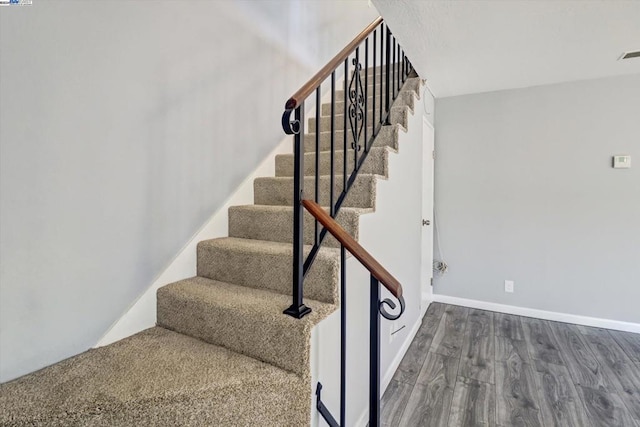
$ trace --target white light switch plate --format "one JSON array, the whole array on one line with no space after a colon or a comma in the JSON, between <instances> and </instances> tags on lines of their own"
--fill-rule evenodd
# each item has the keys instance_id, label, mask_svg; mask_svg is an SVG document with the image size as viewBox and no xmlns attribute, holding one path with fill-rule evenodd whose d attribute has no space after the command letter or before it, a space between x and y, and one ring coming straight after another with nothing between
<instances>
[{"instance_id":1,"label":"white light switch plate","mask_svg":"<svg viewBox=\"0 0 640 427\"><path fill-rule=\"evenodd\" d=\"M616 168L630 168L631 166L631 156L627 155L615 155L613 158L613 167Z\"/></svg>"}]
</instances>

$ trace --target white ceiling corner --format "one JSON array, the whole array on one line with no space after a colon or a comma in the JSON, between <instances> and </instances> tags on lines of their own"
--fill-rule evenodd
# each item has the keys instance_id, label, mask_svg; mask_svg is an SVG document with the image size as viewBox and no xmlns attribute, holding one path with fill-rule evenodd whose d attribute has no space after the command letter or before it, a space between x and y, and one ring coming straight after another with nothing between
<instances>
[{"instance_id":1,"label":"white ceiling corner","mask_svg":"<svg viewBox=\"0 0 640 427\"><path fill-rule=\"evenodd\" d=\"M620 75L640 73L640 58L618 60L625 51L640 50L640 0L509 0L471 0L455 1L433 0L372 0L401 43L419 74L429 81L429 85L437 97L443 97Z\"/></svg>"}]
</instances>

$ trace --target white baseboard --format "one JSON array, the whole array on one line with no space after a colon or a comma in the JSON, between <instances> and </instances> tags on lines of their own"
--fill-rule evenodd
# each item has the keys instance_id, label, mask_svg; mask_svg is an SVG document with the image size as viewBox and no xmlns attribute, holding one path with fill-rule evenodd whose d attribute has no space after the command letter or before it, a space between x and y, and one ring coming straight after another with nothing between
<instances>
[{"instance_id":1,"label":"white baseboard","mask_svg":"<svg viewBox=\"0 0 640 427\"><path fill-rule=\"evenodd\" d=\"M433 301L443 303L497 312L541 319L594 327L623 331L629 332L640 333L640 324L628 322L577 315L536 309L502 304L456 297L438 294L432 294Z\"/></svg>"},{"instance_id":2,"label":"white baseboard","mask_svg":"<svg viewBox=\"0 0 640 427\"><path fill-rule=\"evenodd\" d=\"M381 396L387 388L407 351L410 345L413 341L422 323L423 318L429 306L432 301L423 298L420 314L420 316L410 330L408 335L383 377L381 384ZM365 427L368 422L368 414L369 416L368 408L365 408L355 425L358 427Z\"/></svg>"},{"instance_id":3,"label":"white baseboard","mask_svg":"<svg viewBox=\"0 0 640 427\"><path fill-rule=\"evenodd\" d=\"M150 286L110 328L97 343L95 347L105 346L156 325L156 293L159 288L167 284L196 275L196 248L199 241L228 236L228 208L232 206L253 204L253 182L255 178L275 175L275 155L292 153L292 141L291 137L286 137L278 145L240 185L236 190L205 224L189 241Z\"/></svg>"}]
</instances>

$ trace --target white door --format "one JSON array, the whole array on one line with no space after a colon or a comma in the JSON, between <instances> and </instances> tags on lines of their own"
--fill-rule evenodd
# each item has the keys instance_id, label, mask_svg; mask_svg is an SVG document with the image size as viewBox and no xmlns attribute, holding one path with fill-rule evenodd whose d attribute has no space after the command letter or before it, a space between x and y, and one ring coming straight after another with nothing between
<instances>
[{"instance_id":1,"label":"white door","mask_svg":"<svg viewBox=\"0 0 640 427\"><path fill-rule=\"evenodd\" d=\"M422 299L430 301L432 293L431 280L433 277L433 238L434 184L434 129L425 116L423 118L423 167L422 186L423 190L422 199L422 270L421 275L422 289Z\"/></svg>"}]
</instances>

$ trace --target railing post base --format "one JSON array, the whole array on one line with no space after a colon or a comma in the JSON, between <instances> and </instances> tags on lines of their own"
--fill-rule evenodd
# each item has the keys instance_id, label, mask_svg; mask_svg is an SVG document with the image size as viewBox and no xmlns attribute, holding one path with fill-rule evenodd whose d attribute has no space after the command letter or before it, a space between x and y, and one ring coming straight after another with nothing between
<instances>
[{"instance_id":1,"label":"railing post base","mask_svg":"<svg viewBox=\"0 0 640 427\"><path fill-rule=\"evenodd\" d=\"M291 316L295 318L300 319L308 314L312 311L310 308L303 304L301 305L292 305L283 312L283 313Z\"/></svg>"}]
</instances>

